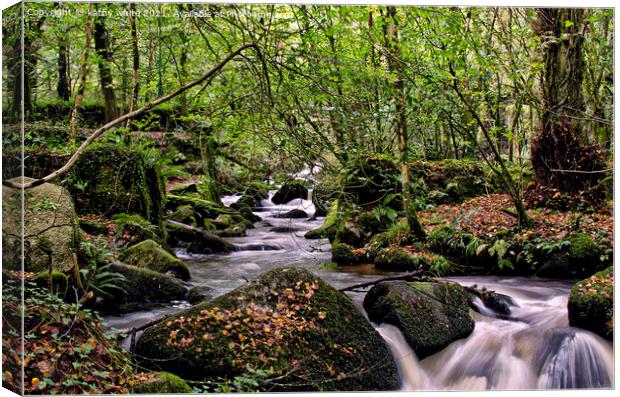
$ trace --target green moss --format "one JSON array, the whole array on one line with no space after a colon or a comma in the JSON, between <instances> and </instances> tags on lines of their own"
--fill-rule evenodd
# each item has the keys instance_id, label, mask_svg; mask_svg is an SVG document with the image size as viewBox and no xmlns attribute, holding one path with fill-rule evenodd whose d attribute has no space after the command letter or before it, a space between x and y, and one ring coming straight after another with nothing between
<instances>
[{"instance_id":1,"label":"green moss","mask_svg":"<svg viewBox=\"0 0 620 397\"><path fill-rule=\"evenodd\" d=\"M164 274L144 268L118 263L114 263L111 267L112 271L122 274L126 279L119 285L125 292L116 294L114 297L108 298L102 303L104 309L112 311L118 311L118 305L168 302L172 300L179 300L184 298L186 294L186 288L176 279Z\"/></svg>"},{"instance_id":2,"label":"green moss","mask_svg":"<svg viewBox=\"0 0 620 397\"><path fill-rule=\"evenodd\" d=\"M215 219L225 210L217 204L213 202L194 197L186 196L180 196L169 194L167 195L168 203L168 209L175 211L178 207L188 205L193 209L198 225L208 219Z\"/></svg>"},{"instance_id":3,"label":"green moss","mask_svg":"<svg viewBox=\"0 0 620 397\"><path fill-rule=\"evenodd\" d=\"M146 154L142 149L112 144L96 144L86 150L71 169L63 181L75 201L78 214L96 214L106 216L119 213L139 214L155 225L161 225L163 218L164 202L164 182L159 168L148 159Z\"/></svg>"},{"instance_id":4,"label":"green moss","mask_svg":"<svg viewBox=\"0 0 620 397\"><path fill-rule=\"evenodd\" d=\"M570 242L570 254L572 259L576 261L595 260L601 255L602 251L599 245L595 243L589 235L581 233L576 233L568 237L568 241Z\"/></svg>"},{"instance_id":5,"label":"green moss","mask_svg":"<svg viewBox=\"0 0 620 397\"><path fill-rule=\"evenodd\" d=\"M411 271L418 270L424 263L420 256L412 255L398 247L389 247L379 251L374 261L376 267L396 271Z\"/></svg>"},{"instance_id":6,"label":"green moss","mask_svg":"<svg viewBox=\"0 0 620 397\"><path fill-rule=\"evenodd\" d=\"M281 385L272 391L360 390L394 390L400 386L395 365L384 342L347 296L341 293L305 269L293 267L270 270L247 284L211 301L200 304L171 317L147 329L138 341L134 352L147 360L143 364L178 374L186 379L209 381L219 379L231 379L245 373L248 366L258 370L272 368Z\"/></svg>"},{"instance_id":7,"label":"green moss","mask_svg":"<svg viewBox=\"0 0 620 397\"><path fill-rule=\"evenodd\" d=\"M193 391L183 379L173 374L166 372L158 372L153 379L139 383L133 385L129 391L133 394L161 394L165 393L170 394L175 394L192 393Z\"/></svg>"},{"instance_id":8,"label":"green moss","mask_svg":"<svg viewBox=\"0 0 620 397\"><path fill-rule=\"evenodd\" d=\"M455 340L466 337L473 331L475 323L469 314L469 298L467 292L459 284L448 282L417 282L407 283L403 281L391 281L378 283L369 291L364 300L364 306L371 321L378 323L388 323L396 326L402 331L405 338L418 357L422 359L444 348Z\"/></svg>"},{"instance_id":9,"label":"green moss","mask_svg":"<svg viewBox=\"0 0 620 397\"><path fill-rule=\"evenodd\" d=\"M339 217L339 201L335 200L332 204L330 209L322 225L318 228L307 232L304 237L307 239L315 239L328 237L330 234L335 235Z\"/></svg>"},{"instance_id":10,"label":"green moss","mask_svg":"<svg viewBox=\"0 0 620 397\"><path fill-rule=\"evenodd\" d=\"M145 240L154 240L161 244L161 243L165 241L165 229L157 227L139 215L135 214L126 214L122 213L114 215L113 222L116 227L116 238L120 237L127 238L129 244L136 244Z\"/></svg>"},{"instance_id":11,"label":"green moss","mask_svg":"<svg viewBox=\"0 0 620 397\"><path fill-rule=\"evenodd\" d=\"M280 189L276 192L272 198L272 202L275 204L284 204L294 199L300 198L303 199L308 199L308 190L306 186L306 182L302 180L296 180L284 183Z\"/></svg>"},{"instance_id":12,"label":"green moss","mask_svg":"<svg viewBox=\"0 0 620 397\"><path fill-rule=\"evenodd\" d=\"M124 253L121 255L120 260L130 265L148 269L163 273L171 272L177 277L187 281L190 277L190 273L186 265L180 260L170 253L165 250L153 240L145 240L126 249Z\"/></svg>"},{"instance_id":13,"label":"green moss","mask_svg":"<svg viewBox=\"0 0 620 397\"><path fill-rule=\"evenodd\" d=\"M173 213L168 216L168 220L169 219L188 225L193 226L197 226L197 222L195 214L193 208L189 205L182 205L177 208Z\"/></svg>"},{"instance_id":14,"label":"green moss","mask_svg":"<svg viewBox=\"0 0 620 397\"><path fill-rule=\"evenodd\" d=\"M69 284L69 280L67 276L63 273L54 269L51 274L51 290L57 295L62 297L66 294ZM37 285L39 287L49 292L50 285L49 284L49 271L42 271L35 276L33 280Z\"/></svg>"},{"instance_id":15,"label":"green moss","mask_svg":"<svg viewBox=\"0 0 620 397\"><path fill-rule=\"evenodd\" d=\"M341 266L352 265L359 263L359 260L354 253L354 249L349 245L335 240L332 244L332 261Z\"/></svg>"},{"instance_id":16,"label":"green moss","mask_svg":"<svg viewBox=\"0 0 620 397\"><path fill-rule=\"evenodd\" d=\"M325 180L316 184L313 189L311 196L311 199L316 209L315 216L325 216L329 211L333 203L337 199L340 194L341 189L337 182L333 181Z\"/></svg>"},{"instance_id":17,"label":"green moss","mask_svg":"<svg viewBox=\"0 0 620 397\"><path fill-rule=\"evenodd\" d=\"M384 232L375 235L371 238L370 242L366 245L368 259L372 262L374 262L376 258L380 251L389 246L392 242L389 235Z\"/></svg>"},{"instance_id":18,"label":"green moss","mask_svg":"<svg viewBox=\"0 0 620 397\"><path fill-rule=\"evenodd\" d=\"M613 340L613 296L614 284L613 265L606 269L597 273L590 277L577 283L573 286L569 297L568 308L569 321L571 325L589 330L609 340Z\"/></svg>"}]
</instances>

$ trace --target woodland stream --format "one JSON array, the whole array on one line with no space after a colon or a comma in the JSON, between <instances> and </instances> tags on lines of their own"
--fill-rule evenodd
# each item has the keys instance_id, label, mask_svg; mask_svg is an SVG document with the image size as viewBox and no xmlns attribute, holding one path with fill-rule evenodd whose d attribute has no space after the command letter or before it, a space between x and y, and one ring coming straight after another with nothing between
<instances>
[{"instance_id":1,"label":"woodland stream","mask_svg":"<svg viewBox=\"0 0 620 397\"><path fill-rule=\"evenodd\" d=\"M505 390L613 387L613 352L611 343L587 331L569 327L566 307L571 283L566 281L546 281L517 278L475 277L448 278L465 286L477 285L510 296L515 303L510 318L499 319L478 300L479 313L472 312L476 321L475 331L467 338L457 341L438 353L419 361L397 328L388 324L374 325L387 343L396 360L401 377L403 390L453 390L496 389ZM337 288L373 280L386 273L376 271L372 265L334 268L322 265L330 260L330 246L326 240L305 240L304 233L321 225L323 218L312 219L314 208L310 201L297 199L283 205L275 205L268 199L262 201L262 207L253 210L262 218L246 236L228 239L241 250L225 255L188 255L181 250L176 254L187 263L192 277L187 287L195 287L208 299L224 294L271 268L289 265L304 266ZM186 302L177 302L172 305L151 310L104 317L107 326L120 329L139 326L166 314L170 314L189 306ZM277 216L293 209L303 209L311 219L282 219ZM363 293L351 293L350 296L362 312ZM237 200L238 196L224 196L223 201L227 206Z\"/></svg>"}]
</instances>

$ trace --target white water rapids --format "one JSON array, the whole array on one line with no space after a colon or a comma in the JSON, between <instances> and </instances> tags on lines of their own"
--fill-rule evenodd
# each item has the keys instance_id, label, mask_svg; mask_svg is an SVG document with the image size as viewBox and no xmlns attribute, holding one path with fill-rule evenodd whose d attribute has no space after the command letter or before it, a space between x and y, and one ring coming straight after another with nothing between
<instances>
[{"instance_id":1,"label":"white water rapids","mask_svg":"<svg viewBox=\"0 0 620 397\"><path fill-rule=\"evenodd\" d=\"M611 344L593 333L568 326L566 303L569 289L561 283L549 281L530 281L519 278L512 279L480 278L469 277L461 279L451 279L465 285L478 284L512 297L519 307L512 307L511 319L505 320L492 317L492 311L482 308L482 315L471 311L476 321L475 329L469 337L455 342L439 352L420 361L409 347L398 328L388 324L381 324L376 328L386 341L397 363L402 380L402 390L507 390L609 388L613 387L614 362Z\"/></svg>"}]
</instances>

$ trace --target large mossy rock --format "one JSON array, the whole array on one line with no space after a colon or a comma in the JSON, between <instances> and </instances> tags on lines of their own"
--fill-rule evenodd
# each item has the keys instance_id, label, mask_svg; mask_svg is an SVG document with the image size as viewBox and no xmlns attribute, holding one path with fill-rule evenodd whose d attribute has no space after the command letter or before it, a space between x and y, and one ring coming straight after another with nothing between
<instances>
[{"instance_id":1,"label":"large mossy rock","mask_svg":"<svg viewBox=\"0 0 620 397\"><path fill-rule=\"evenodd\" d=\"M45 183L36 187L26 190L24 194L24 228L23 232L24 256L24 270L28 272L39 272L48 269L50 259L53 270L68 271L74 266L72 256L79 244L78 221L71 196L63 187L49 183ZM22 240L21 217L22 211L21 190L3 186L2 212L3 216L2 236L3 240L2 258L3 268L14 270L21 270L21 263L20 256ZM22 177L10 180L21 183ZM33 178L24 178L24 182L31 182Z\"/></svg>"},{"instance_id":2,"label":"large mossy rock","mask_svg":"<svg viewBox=\"0 0 620 397\"><path fill-rule=\"evenodd\" d=\"M416 193L425 196L427 202L437 205L449 203L457 203L469 198L485 194L494 190L495 183L488 177L479 161L468 159L446 159L438 161L415 161L409 164L410 173L412 180L418 180L423 182Z\"/></svg>"},{"instance_id":3,"label":"large mossy rock","mask_svg":"<svg viewBox=\"0 0 620 397\"><path fill-rule=\"evenodd\" d=\"M576 233L567 237L568 245L566 249L554 253L544 259L536 273L539 277L559 279L586 277L604 268L600 258L603 251L601 247L588 235L583 233Z\"/></svg>"},{"instance_id":4,"label":"large mossy rock","mask_svg":"<svg viewBox=\"0 0 620 397\"><path fill-rule=\"evenodd\" d=\"M88 148L71 169L63 182L75 200L77 212L81 214L94 214L106 216L121 213L136 214L140 215L155 225L161 225L163 218L164 183L159 169L156 164L148 159L144 151L139 149L112 144L101 144Z\"/></svg>"},{"instance_id":5,"label":"large mossy rock","mask_svg":"<svg viewBox=\"0 0 620 397\"><path fill-rule=\"evenodd\" d=\"M391 159L383 156L369 155L365 154L354 159L350 164L348 168L343 169L342 173L346 181L344 185L344 191L348 196L352 202L360 206L373 206L378 203L382 204L388 195L400 191L400 184L399 179L400 173L397 164ZM402 200L395 200L390 201L389 206L399 209L402 207Z\"/></svg>"},{"instance_id":6,"label":"large mossy rock","mask_svg":"<svg viewBox=\"0 0 620 397\"><path fill-rule=\"evenodd\" d=\"M121 255L120 260L127 264L152 270L162 273L171 273L176 277L186 281L190 279L190 273L186 265L180 260L163 248L153 240L145 240L126 249L124 253Z\"/></svg>"},{"instance_id":7,"label":"large mossy rock","mask_svg":"<svg viewBox=\"0 0 620 397\"><path fill-rule=\"evenodd\" d=\"M273 391L352 390L394 390L400 387L395 363L381 337L347 297L310 272L301 268L292 267L270 270L249 283L211 301L200 304L171 317L147 329L137 342L135 353L145 359L144 365L177 374L185 379L207 381L223 378L228 380L246 373L247 368L266 370L273 368L272 376L281 378L269 385Z\"/></svg>"},{"instance_id":8,"label":"large mossy rock","mask_svg":"<svg viewBox=\"0 0 620 397\"><path fill-rule=\"evenodd\" d=\"M327 216L332 204L338 197L341 191L340 186L336 182L330 181L323 181L316 184L312 190L311 197L312 202L315 207L315 216Z\"/></svg>"},{"instance_id":9,"label":"large mossy rock","mask_svg":"<svg viewBox=\"0 0 620 397\"><path fill-rule=\"evenodd\" d=\"M473 331L475 324L469 313L469 298L465 289L456 283L448 282L437 283L433 282L417 282L409 283L402 281L387 281L373 286L364 299L364 307L371 321L378 323L386 323L391 324L399 328L410 346L420 360L441 350L457 339L467 337Z\"/></svg>"},{"instance_id":10,"label":"large mossy rock","mask_svg":"<svg viewBox=\"0 0 620 397\"><path fill-rule=\"evenodd\" d=\"M284 204L294 199L302 199L307 200L309 192L305 185L306 185L305 181L301 180L295 180L293 181L284 183L278 191L274 195L271 200L275 205Z\"/></svg>"},{"instance_id":11,"label":"large mossy rock","mask_svg":"<svg viewBox=\"0 0 620 397\"><path fill-rule=\"evenodd\" d=\"M184 299L187 293L187 289L176 279L170 276L148 269L120 263L113 263L110 270L123 275L125 280L119 283L119 287L122 288L123 292L115 292L114 296L104 298L102 305L103 309L107 311L126 311L136 308L140 308L142 304L161 303Z\"/></svg>"},{"instance_id":12,"label":"large mossy rock","mask_svg":"<svg viewBox=\"0 0 620 397\"><path fill-rule=\"evenodd\" d=\"M339 201L335 200L331 205L330 209L325 218L322 225L318 228L309 231L303 236L307 239L311 239L330 238L330 241L334 239L337 232L338 223L339 219Z\"/></svg>"},{"instance_id":13,"label":"large mossy rock","mask_svg":"<svg viewBox=\"0 0 620 397\"><path fill-rule=\"evenodd\" d=\"M192 393L193 391L183 379L173 374L166 372L159 372L155 373L142 374L129 389L132 394L181 394Z\"/></svg>"},{"instance_id":14,"label":"large mossy rock","mask_svg":"<svg viewBox=\"0 0 620 397\"><path fill-rule=\"evenodd\" d=\"M584 280L578 282L572 287L568 303L569 325L589 330L609 340L613 340L613 308L614 302L613 298L614 282L613 265L606 269Z\"/></svg>"}]
</instances>

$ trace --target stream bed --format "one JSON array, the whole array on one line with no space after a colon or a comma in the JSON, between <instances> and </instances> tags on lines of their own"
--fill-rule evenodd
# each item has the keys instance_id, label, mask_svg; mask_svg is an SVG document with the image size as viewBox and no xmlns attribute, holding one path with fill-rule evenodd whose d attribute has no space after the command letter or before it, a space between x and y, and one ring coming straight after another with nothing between
<instances>
[{"instance_id":1,"label":"stream bed","mask_svg":"<svg viewBox=\"0 0 620 397\"><path fill-rule=\"evenodd\" d=\"M401 377L403 390L470 390L485 389L518 390L573 388L613 388L613 351L611 343L590 332L569 327L566 307L571 284L567 281L544 281L521 278L477 277L448 277L464 286L477 285L512 297L518 306L513 307L510 319L498 319L480 303L480 313L472 312L476 321L475 330L469 337L455 342L439 352L420 361L409 347L398 329L388 324L374 325L386 341L396 361ZM263 219L247 232L247 236L226 239L238 247L239 251L223 255L189 255L181 249L176 255L187 263L192 278L186 283L189 288L195 287L208 299L227 293L269 269L291 265L306 267L336 288L374 280L388 273L375 270L373 265L333 268L324 264L331 260L330 246L327 240L305 240L304 233L322 225L323 218L311 219L315 211L311 201L296 199L284 205L275 205L270 201L273 192L254 212ZM103 317L107 327L120 329L139 326L164 315L171 314L190 306L187 302L174 302L167 306L115 316ZM310 216L306 219L283 219L278 216L293 209L302 209ZM350 297L362 312L363 293L350 293ZM239 196L225 196L222 201L227 205L234 203Z\"/></svg>"}]
</instances>

